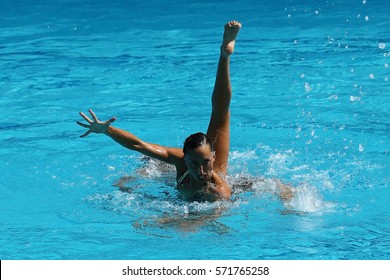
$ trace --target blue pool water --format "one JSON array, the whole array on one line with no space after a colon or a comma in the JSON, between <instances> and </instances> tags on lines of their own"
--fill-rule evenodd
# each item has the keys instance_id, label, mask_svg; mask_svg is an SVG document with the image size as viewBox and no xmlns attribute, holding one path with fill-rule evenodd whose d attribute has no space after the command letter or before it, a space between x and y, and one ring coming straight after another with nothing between
<instances>
[{"instance_id":1,"label":"blue pool water","mask_svg":"<svg viewBox=\"0 0 390 280\"><path fill-rule=\"evenodd\" d=\"M0 137L0 210L0 259L390 259L389 171L390 127L389 88L390 38L388 29L390 4L385 0L284 1L216 1L196 0L182 1L56 0L0 0L0 112L1 116ZM210 98L224 23L233 18L243 23L231 64L233 90L229 182L238 186L248 177L257 178L251 191L236 190L231 203L189 203L178 200L174 188L174 173L170 170L163 172L157 164L121 147L105 136L95 134L81 140L84 130L76 124L79 112L92 108L102 120L117 116L116 126L133 132L148 141L179 147L188 134L206 129L210 112ZM283 203L274 195L272 178L278 178L296 189L295 198L289 203ZM114 185L125 177L131 193L120 192Z\"/></svg>"}]
</instances>

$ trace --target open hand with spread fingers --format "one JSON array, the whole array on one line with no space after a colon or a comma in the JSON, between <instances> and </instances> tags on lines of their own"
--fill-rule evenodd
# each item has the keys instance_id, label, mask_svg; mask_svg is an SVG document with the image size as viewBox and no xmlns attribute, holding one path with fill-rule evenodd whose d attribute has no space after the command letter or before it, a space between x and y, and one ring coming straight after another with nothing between
<instances>
[{"instance_id":1,"label":"open hand with spread fingers","mask_svg":"<svg viewBox=\"0 0 390 280\"><path fill-rule=\"evenodd\" d=\"M106 133L109 127L116 119L116 117L114 117L104 122L99 121L96 116L94 112L92 110L88 110L91 115L93 120L92 120L82 112L78 112L88 123L89 124L85 124L81 122L77 121L77 124L83 127L88 129L88 131L79 137L85 137L89 135L91 133Z\"/></svg>"}]
</instances>

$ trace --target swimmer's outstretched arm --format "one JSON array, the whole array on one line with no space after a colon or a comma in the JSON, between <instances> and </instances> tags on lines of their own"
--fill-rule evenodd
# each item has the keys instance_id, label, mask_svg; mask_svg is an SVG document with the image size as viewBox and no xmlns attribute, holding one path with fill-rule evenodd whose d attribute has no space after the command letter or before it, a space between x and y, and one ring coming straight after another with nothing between
<instances>
[{"instance_id":1,"label":"swimmer's outstretched arm","mask_svg":"<svg viewBox=\"0 0 390 280\"><path fill-rule=\"evenodd\" d=\"M146 142L142 140L133 134L127 131L117 128L110 126L117 118L114 117L104 122L99 121L93 111L89 109L89 113L92 115L92 120L83 113L81 111L80 114L89 124L85 124L78 121L76 123L83 127L88 129L88 131L79 137L85 137L92 133L103 133L111 138L118 143L127 148L133 150L162 161L177 166L182 159L184 155L182 149L176 148L171 148L151 143Z\"/></svg>"},{"instance_id":2,"label":"swimmer's outstretched arm","mask_svg":"<svg viewBox=\"0 0 390 280\"><path fill-rule=\"evenodd\" d=\"M184 154L183 155L182 149L176 148L172 148L163 146L156 144L146 142L140 139L131 133L121 129L109 126L105 134L110 137L115 141L123 146L127 148L141 153L159 160L171 164L176 165L179 160L183 158Z\"/></svg>"}]
</instances>

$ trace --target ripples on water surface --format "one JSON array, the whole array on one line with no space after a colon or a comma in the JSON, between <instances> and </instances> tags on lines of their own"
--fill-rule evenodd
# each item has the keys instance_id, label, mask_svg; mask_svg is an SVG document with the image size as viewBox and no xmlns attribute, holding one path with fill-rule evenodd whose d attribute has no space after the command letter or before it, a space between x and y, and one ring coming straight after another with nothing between
<instances>
[{"instance_id":1,"label":"ripples on water surface","mask_svg":"<svg viewBox=\"0 0 390 280\"><path fill-rule=\"evenodd\" d=\"M330 1L324 2L256 1L224 2L193 1L180 3L152 1L67 1L2 1L0 10L1 116L1 229L1 259L389 259L389 92L389 4L385 1ZM210 108L210 99L223 23L233 18L243 21L243 26L232 62L232 80L234 91L232 106L232 135L229 182L237 186L231 203L190 203L179 200L173 188L174 178L172 171L162 172L154 162L145 163L143 158L118 146L103 136L92 135L84 140L77 137L84 132L75 123L78 111L93 108L102 119L117 115L116 125L134 132L146 140L179 147L188 134L206 129ZM278 199L272 178L278 178L296 188L295 199L285 204ZM124 179L129 191L123 192L113 185ZM250 190L241 188L249 177L254 182Z\"/></svg>"}]
</instances>

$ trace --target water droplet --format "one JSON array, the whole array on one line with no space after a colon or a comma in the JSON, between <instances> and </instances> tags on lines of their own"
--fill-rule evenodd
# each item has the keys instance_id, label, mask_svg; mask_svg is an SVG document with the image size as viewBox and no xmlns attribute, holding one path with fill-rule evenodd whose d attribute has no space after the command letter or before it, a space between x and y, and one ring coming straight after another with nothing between
<instances>
[{"instance_id":1,"label":"water droplet","mask_svg":"<svg viewBox=\"0 0 390 280\"><path fill-rule=\"evenodd\" d=\"M302 78L306 77L305 76L303 73L299 76Z\"/></svg>"},{"instance_id":2,"label":"water droplet","mask_svg":"<svg viewBox=\"0 0 390 280\"><path fill-rule=\"evenodd\" d=\"M382 42L378 44L378 47L381 49L385 49L386 46L385 43Z\"/></svg>"},{"instance_id":3,"label":"water droplet","mask_svg":"<svg viewBox=\"0 0 390 280\"><path fill-rule=\"evenodd\" d=\"M368 21L369 21L369 17L367 16L365 16L365 20Z\"/></svg>"},{"instance_id":4,"label":"water droplet","mask_svg":"<svg viewBox=\"0 0 390 280\"><path fill-rule=\"evenodd\" d=\"M307 92L309 92L313 90L309 83L305 83L305 88Z\"/></svg>"},{"instance_id":5,"label":"water droplet","mask_svg":"<svg viewBox=\"0 0 390 280\"><path fill-rule=\"evenodd\" d=\"M367 3L367 0L364 0L362 1L363 5Z\"/></svg>"},{"instance_id":6,"label":"water droplet","mask_svg":"<svg viewBox=\"0 0 390 280\"><path fill-rule=\"evenodd\" d=\"M359 144L358 150L360 151L358 152L363 152L364 150L364 146L361 144Z\"/></svg>"},{"instance_id":7,"label":"water droplet","mask_svg":"<svg viewBox=\"0 0 390 280\"><path fill-rule=\"evenodd\" d=\"M356 96L350 96L350 102L353 102L361 100L360 99L360 97Z\"/></svg>"},{"instance_id":8,"label":"water droplet","mask_svg":"<svg viewBox=\"0 0 390 280\"><path fill-rule=\"evenodd\" d=\"M369 76L370 79L374 79L375 77L375 75L371 73Z\"/></svg>"}]
</instances>

